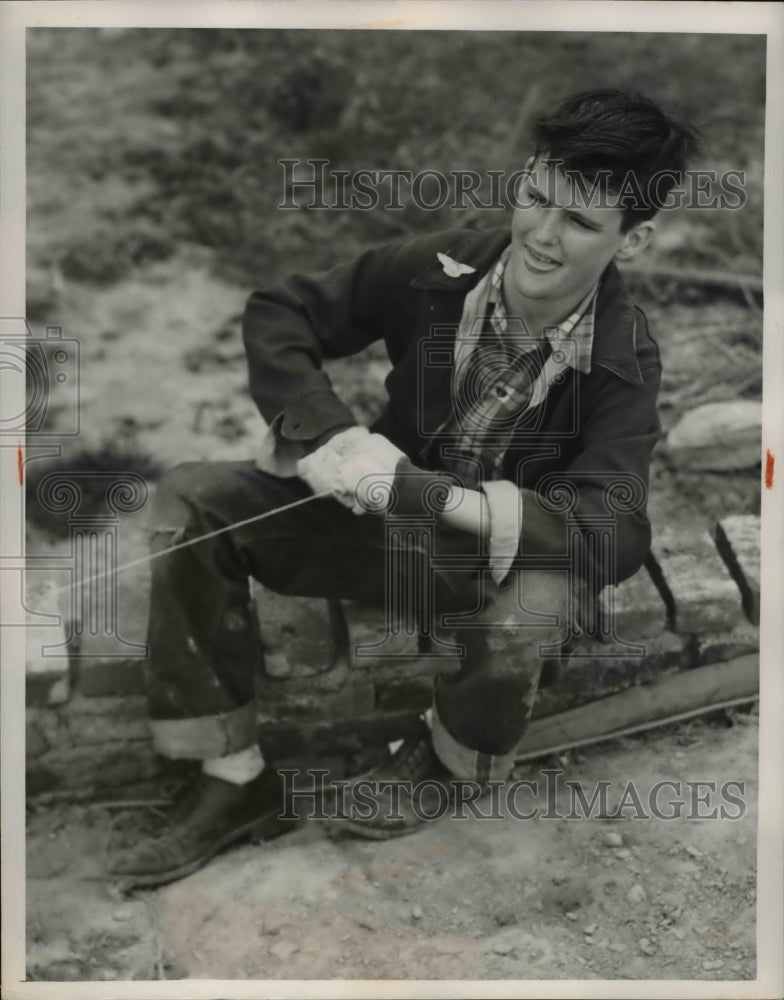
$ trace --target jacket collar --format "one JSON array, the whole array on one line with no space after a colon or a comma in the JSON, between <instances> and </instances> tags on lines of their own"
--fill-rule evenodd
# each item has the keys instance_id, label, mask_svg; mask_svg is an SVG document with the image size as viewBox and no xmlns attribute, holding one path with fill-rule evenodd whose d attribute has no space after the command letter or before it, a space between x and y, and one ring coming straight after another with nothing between
<instances>
[{"instance_id":1,"label":"jacket collar","mask_svg":"<svg viewBox=\"0 0 784 1000\"><path fill-rule=\"evenodd\" d=\"M495 264L504 248L510 243L510 233L508 229L495 229L482 232L467 230L446 232L443 254L457 262L465 264L474 269L471 273L462 274L452 277L447 274L442 264L434 254L432 262L411 281L411 286L422 289L451 291L465 293L475 286Z\"/></svg>"},{"instance_id":2,"label":"jacket collar","mask_svg":"<svg viewBox=\"0 0 784 1000\"><path fill-rule=\"evenodd\" d=\"M611 262L605 270L600 281L597 299L592 364L602 367L628 382L639 385L643 382L637 359L635 338L636 326L634 307L627 295L622 277L615 264ZM418 289L444 291L464 294L474 287L495 264L503 250L510 243L510 231L505 228L482 231L450 231L445 233L444 249L442 253L455 261L473 268L471 272L450 276L435 255L432 263L412 279L411 286Z\"/></svg>"}]
</instances>

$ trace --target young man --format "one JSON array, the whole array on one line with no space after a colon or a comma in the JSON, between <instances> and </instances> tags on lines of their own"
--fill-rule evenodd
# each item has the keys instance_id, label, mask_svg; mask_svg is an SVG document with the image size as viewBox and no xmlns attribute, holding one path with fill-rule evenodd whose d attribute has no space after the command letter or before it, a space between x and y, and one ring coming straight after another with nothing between
<instances>
[{"instance_id":1,"label":"young man","mask_svg":"<svg viewBox=\"0 0 784 1000\"><path fill-rule=\"evenodd\" d=\"M269 836L281 829L283 787L258 748L253 676L262 655L249 604L249 576L284 594L383 600L391 573L402 573L405 588L415 567L428 564L428 546L413 544L409 559L390 560L384 523L397 516L432 523L440 568L430 576L435 616L464 615L449 635L462 649L460 672L438 684L430 725L423 723L372 775L382 807L392 780L407 781L394 809L358 810L351 828L371 838L408 833L420 822L405 789L426 782L505 780L533 705L544 655L572 635L575 593L590 602L602 586L628 578L642 565L651 540L645 505L650 454L660 432L656 409L661 364L643 315L628 299L615 262L631 260L645 248L654 230L654 218L696 145L694 134L637 93L606 90L573 95L535 126L536 147L520 183L510 230L450 231L366 251L358 260L317 275L297 275L249 299L243 326L252 395L269 426L259 462L184 464L161 481L152 522L155 549L206 536L154 562L150 622L149 707L156 746L163 755L203 760L203 779L160 832L114 860L113 873L131 884L152 885L183 876L244 835ZM385 409L371 431L358 425L321 370L323 359L349 355L383 337L392 363ZM366 512L363 491L369 482L386 484L387 513ZM241 523L315 494L328 494L263 520Z\"/></svg>"}]
</instances>

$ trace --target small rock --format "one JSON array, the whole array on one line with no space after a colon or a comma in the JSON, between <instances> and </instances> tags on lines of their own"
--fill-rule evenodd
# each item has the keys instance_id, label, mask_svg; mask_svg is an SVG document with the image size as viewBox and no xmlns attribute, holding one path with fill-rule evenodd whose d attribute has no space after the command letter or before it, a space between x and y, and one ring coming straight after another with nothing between
<instances>
[{"instance_id":1,"label":"small rock","mask_svg":"<svg viewBox=\"0 0 784 1000\"><path fill-rule=\"evenodd\" d=\"M723 967L724 963L722 959L705 959L702 964L702 968L707 971L717 970Z\"/></svg>"},{"instance_id":2,"label":"small rock","mask_svg":"<svg viewBox=\"0 0 784 1000\"><path fill-rule=\"evenodd\" d=\"M494 912L493 917L496 923L500 926L504 926L516 923L517 921L517 915L515 911L509 908L500 908Z\"/></svg>"},{"instance_id":3,"label":"small rock","mask_svg":"<svg viewBox=\"0 0 784 1000\"><path fill-rule=\"evenodd\" d=\"M112 918L116 921L126 921L131 919L133 915L133 911L131 907L121 907L112 914Z\"/></svg>"},{"instance_id":4,"label":"small rock","mask_svg":"<svg viewBox=\"0 0 784 1000\"><path fill-rule=\"evenodd\" d=\"M616 851L616 856L623 860L627 860L631 858L631 853L627 848L622 848Z\"/></svg>"},{"instance_id":5,"label":"small rock","mask_svg":"<svg viewBox=\"0 0 784 1000\"><path fill-rule=\"evenodd\" d=\"M691 856L695 858L702 858L702 852L698 849L692 845L686 845L686 852Z\"/></svg>"},{"instance_id":6,"label":"small rock","mask_svg":"<svg viewBox=\"0 0 784 1000\"><path fill-rule=\"evenodd\" d=\"M678 940L683 941L686 935L684 930L680 928L673 928L673 933Z\"/></svg>"},{"instance_id":7,"label":"small rock","mask_svg":"<svg viewBox=\"0 0 784 1000\"><path fill-rule=\"evenodd\" d=\"M284 679L290 677L292 672L292 666L284 653L280 652L269 652L265 654L264 665L264 671L271 677L279 679Z\"/></svg>"},{"instance_id":8,"label":"small rock","mask_svg":"<svg viewBox=\"0 0 784 1000\"><path fill-rule=\"evenodd\" d=\"M591 924L587 925L583 928L583 933L586 935L593 935L599 927L595 922Z\"/></svg>"},{"instance_id":9,"label":"small rock","mask_svg":"<svg viewBox=\"0 0 784 1000\"><path fill-rule=\"evenodd\" d=\"M648 938L641 938L638 943L640 949L646 956L651 956L655 953L655 949Z\"/></svg>"},{"instance_id":10,"label":"small rock","mask_svg":"<svg viewBox=\"0 0 784 1000\"><path fill-rule=\"evenodd\" d=\"M432 947L435 952L439 954L450 955L456 955L461 953L464 949L462 943L446 941L437 941L432 943Z\"/></svg>"},{"instance_id":11,"label":"small rock","mask_svg":"<svg viewBox=\"0 0 784 1000\"><path fill-rule=\"evenodd\" d=\"M112 900L119 903L125 901L126 895L121 884L115 883L107 882L105 886L105 890L108 897Z\"/></svg>"},{"instance_id":12,"label":"small rock","mask_svg":"<svg viewBox=\"0 0 784 1000\"><path fill-rule=\"evenodd\" d=\"M602 836L602 841L605 846L615 848L623 847L623 838L621 834L615 831L606 831Z\"/></svg>"},{"instance_id":13,"label":"small rock","mask_svg":"<svg viewBox=\"0 0 784 1000\"><path fill-rule=\"evenodd\" d=\"M514 947L511 943L507 942L501 942L493 945L492 949L494 953L501 955L506 955L511 953Z\"/></svg>"},{"instance_id":14,"label":"small rock","mask_svg":"<svg viewBox=\"0 0 784 1000\"><path fill-rule=\"evenodd\" d=\"M689 471L722 471L752 468L759 464L759 441L762 423L761 402L747 400L737 400L718 403L706 403L688 411L667 435L666 447L673 464Z\"/></svg>"},{"instance_id":15,"label":"small rock","mask_svg":"<svg viewBox=\"0 0 784 1000\"><path fill-rule=\"evenodd\" d=\"M649 972L645 958L639 955L632 958L624 970L623 978L636 979L644 979L649 978Z\"/></svg>"},{"instance_id":16,"label":"small rock","mask_svg":"<svg viewBox=\"0 0 784 1000\"><path fill-rule=\"evenodd\" d=\"M299 950L299 946L294 942L285 940L281 940L269 949L270 953L282 961L292 956Z\"/></svg>"},{"instance_id":17,"label":"small rock","mask_svg":"<svg viewBox=\"0 0 784 1000\"><path fill-rule=\"evenodd\" d=\"M618 953L623 953L626 949L626 945L621 942L615 942L609 945L610 949Z\"/></svg>"},{"instance_id":18,"label":"small rock","mask_svg":"<svg viewBox=\"0 0 784 1000\"><path fill-rule=\"evenodd\" d=\"M570 911L565 914L566 918L570 920L571 921L577 921L578 917L577 913L573 912L574 911Z\"/></svg>"},{"instance_id":19,"label":"small rock","mask_svg":"<svg viewBox=\"0 0 784 1000\"><path fill-rule=\"evenodd\" d=\"M634 903L639 903L644 901L647 897L646 890L638 883L633 885L627 894L627 901Z\"/></svg>"},{"instance_id":20,"label":"small rock","mask_svg":"<svg viewBox=\"0 0 784 1000\"><path fill-rule=\"evenodd\" d=\"M423 917L423 912L420 906L417 905L412 908L412 918L415 920L419 920Z\"/></svg>"}]
</instances>

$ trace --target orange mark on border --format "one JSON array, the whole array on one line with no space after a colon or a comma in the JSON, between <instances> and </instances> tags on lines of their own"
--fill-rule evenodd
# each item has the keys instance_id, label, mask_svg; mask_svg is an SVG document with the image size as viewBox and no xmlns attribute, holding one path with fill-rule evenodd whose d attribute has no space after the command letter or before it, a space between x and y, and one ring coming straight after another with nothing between
<instances>
[{"instance_id":1,"label":"orange mark on border","mask_svg":"<svg viewBox=\"0 0 784 1000\"><path fill-rule=\"evenodd\" d=\"M765 487L769 490L773 488L774 476L775 457L770 450L766 450L765 477L764 475Z\"/></svg>"},{"instance_id":2,"label":"orange mark on border","mask_svg":"<svg viewBox=\"0 0 784 1000\"><path fill-rule=\"evenodd\" d=\"M20 486L23 486L24 482L24 455L22 447L17 447L17 463L18 481Z\"/></svg>"}]
</instances>

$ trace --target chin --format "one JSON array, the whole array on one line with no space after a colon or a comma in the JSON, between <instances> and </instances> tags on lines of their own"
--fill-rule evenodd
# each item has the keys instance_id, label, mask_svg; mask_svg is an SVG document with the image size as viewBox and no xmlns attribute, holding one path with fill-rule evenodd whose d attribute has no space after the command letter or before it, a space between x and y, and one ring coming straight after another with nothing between
<instances>
[{"instance_id":1,"label":"chin","mask_svg":"<svg viewBox=\"0 0 784 1000\"><path fill-rule=\"evenodd\" d=\"M529 298L534 298L547 297L558 293L558 285L544 277L543 281L526 272L517 283L518 290L525 296Z\"/></svg>"}]
</instances>

